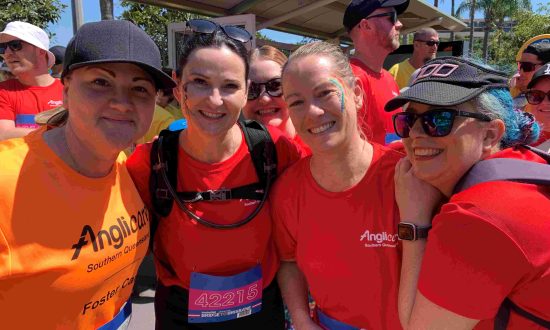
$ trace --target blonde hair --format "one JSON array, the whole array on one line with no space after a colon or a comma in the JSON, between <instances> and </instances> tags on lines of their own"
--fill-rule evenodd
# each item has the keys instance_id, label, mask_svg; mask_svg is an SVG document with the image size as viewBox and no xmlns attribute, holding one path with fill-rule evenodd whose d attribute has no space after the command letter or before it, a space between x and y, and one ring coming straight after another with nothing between
<instances>
[{"instance_id":1,"label":"blonde hair","mask_svg":"<svg viewBox=\"0 0 550 330\"><path fill-rule=\"evenodd\" d=\"M259 48L256 48L252 53L250 57L250 62L258 59L265 60L270 60L278 64L282 67L284 66L288 59L286 55L276 48L268 45L264 45Z\"/></svg>"},{"instance_id":2,"label":"blonde hair","mask_svg":"<svg viewBox=\"0 0 550 330\"><path fill-rule=\"evenodd\" d=\"M283 67L283 76L285 70L291 62L304 57L311 56L320 56L329 58L333 64L333 68L337 75L347 83L349 87L352 87L355 79L352 69L347 56L342 51L339 46L330 43L319 41L303 45L291 54L287 62Z\"/></svg>"}]
</instances>

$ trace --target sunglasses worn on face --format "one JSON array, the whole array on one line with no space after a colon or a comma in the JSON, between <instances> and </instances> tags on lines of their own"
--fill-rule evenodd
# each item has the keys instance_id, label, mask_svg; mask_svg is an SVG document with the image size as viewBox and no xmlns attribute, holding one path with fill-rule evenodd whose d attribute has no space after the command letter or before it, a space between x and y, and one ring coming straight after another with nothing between
<instances>
[{"instance_id":1,"label":"sunglasses worn on face","mask_svg":"<svg viewBox=\"0 0 550 330\"><path fill-rule=\"evenodd\" d=\"M8 42L2 43L0 43L0 54L4 54L8 47L14 52L19 51L22 49L23 45L23 41L21 40L13 40Z\"/></svg>"},{"instance_id":2,"label":"sunglasses worn on face","mask_svg":"<svg viewBox=\"0 0 550 330\"><path fill-rule=\"evenodd\" d=\"M212 21L201 19L194 19L186 22L186 26L191 29L194 33L213 34L216 30L220 29L222 31L230 38L240 42L245 43L253 39L251 35L247 30L234 26L228 25L220 25L217 23Z\"/></svg>"},{"instance_id":3,"label":"sunglasses worn on face","mask_svg":"<svg viewBox=\"0 0 550 330\"><path fill-rule=\"evenodd\" d=\"M543 102L543 101L546 96L550 102L550 91L546 92L546 93L542 91L538 90L530 90L525 93L525 95L528 103L533 105L537 105Z\"/></svg>"},{"instance_id":4,"label":"sunglasses worn on face","mask_svg":"<svg viewBox=\"0 0 550 330\"><path fill-rule=\"evenodd\" d=\"M425 43L429 46L431 47L435 45L439 47L440 41L428 40L414 40L416 41Z\"/></svg>"},{"instance_id":5,"label":"sunglasses worn on face","mask_svg":"<svg viewBox=\"0 0 550 330\"><path fill-rule=\"evenodd\" d=\"M522 70L525 72L530 72L534 71L537 67L538 66L542 65L540 64L528 62L517 62L518 66L518 70Z\"/></svg>"},{"instance_id":6,"label":"sunglasses worn on face","mask_svg":"<svg viewBox=\"0 0 550 330\"><path fill-rule=\"evenodd\" d=\"M283 92L280 78L275 78L263 83L251 82L249 87L247 99L250 100L254 100L261 96L264 91L269 95L273 97L280 97Z\"/></svg>"},{"instance_id":7,"label":"sunglasses worn on face","mask_svg":"<svg viewBox=\"0 0 550 330\"><path fill-rule=\"evenodd\" d=\"M453 127L455 117L459 116L462 117L474 118L483 121L490 122L491 118L482 114L463 111L452 109L433 109L421 114L417 114L409 112L403 112L393 115L393 122L395 131L398 136L402 138L408 138L409 134L417 119L421 119L421 126L426 134L431 137L443 137L449 135Z\"/></svg>"},{"instance_id":8,"label":"sunglasses worn on face","mask_svg":"<svg viewBox=\"0 0 550 330\"><path fill-rule=\"evenodd\" d=\"M369 19L379 17L384 17L388 16L392 24L395 25L398 19L397 18L397 14L395 11L391 11L393 12L390 12L379 14L374 15L366 17L365 19Z\"/></svg>"}]
</instances>

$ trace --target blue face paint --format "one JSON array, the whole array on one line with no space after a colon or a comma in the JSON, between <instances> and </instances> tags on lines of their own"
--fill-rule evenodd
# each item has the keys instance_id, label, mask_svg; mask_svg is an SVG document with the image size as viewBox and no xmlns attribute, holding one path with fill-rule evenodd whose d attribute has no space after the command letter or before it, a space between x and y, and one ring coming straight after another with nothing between
<instances>
[{"instance_id":1,"label":"blue face paint","mask_svg":"<svg viewBox=\"0 0 550 330\"><path fill-rule=\"evenodd\" d=\"M345 109L345 102L344 93L344 89L341 83L337 80L333 78L330 78L329 81L330 82L335 85L338 89L340 94L341 112L343 113Z\"/></svg>"}]
</instances>

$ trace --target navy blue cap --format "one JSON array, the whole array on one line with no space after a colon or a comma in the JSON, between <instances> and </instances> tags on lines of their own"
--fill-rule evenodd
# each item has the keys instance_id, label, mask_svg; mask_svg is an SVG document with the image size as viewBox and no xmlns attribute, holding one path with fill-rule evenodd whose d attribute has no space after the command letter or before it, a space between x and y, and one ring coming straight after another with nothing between
<instances>
[{"instance_id":1,"label":"navy blue cap","mask_svg":"<svg viewBox=\"0 0 550 330\"><path fill-rule=\"evenodd\" d=\"M86 23L80 27L67 46L61 79L65 77L70 71L83 66L102 63L132 63L138 65L152 76L158 89L173 88L176 84L169 75L165 74L162 70L160 51L152 39L141 29L129 21L123 20L105 20L97 22Z\"/></svg>"},{"instance_id":2,"label":"navy blue cap","mask_svg":"<svg viewBox=\"0 0 550 330\"><path fill-rule=\"evenodd\" d=\"M419 70L418 74L408 89L404 90L400 95L390 100L385 106L385 111L392 111L404 105L410 101L435 106L454 106L468 101L476 97L483 92L490 89L499 88L508 88L508 78L505 73L484 67L466 59L449 56L437 58L429 61L423 66Z\"/></svg>"},{"instance_id":3,"label":"navy blue cap","mask_svg":"<svg viewBox=\"0 0 550 330\"><path fill-rule=\"evenodd\" d=\"M353 0L348 6L344 14L343 20L343 24L345 28L349 31L355 27L361 20L368 16L377 9L384 8L393 7L398 15L404 12L407 8L409 4L409 0Z\"/></svg>"},{"instance_id":4,"label":"navy blue cap","mask_svg":"<svg viewBox=\"0 0 550 330\"><path fill-rule=\"evenodd\" d=\"M54 46L49 49L50 53L51 51L55 56L55 65L63 64L64 60L64 56L66 49L65 47L61 46Z\"/></svg>"},{"instance_id":5,"label":"navy blue cap","mask_svg":"<svg viewBox=\"0 0 550 330\"><path fill-rule=\"evenodd\" d=\"M545 64L540 68L533 74L532 78L528 84L527 88L530 89L536 84L537 80L541 79L542 77L546 77L550 78L550 62L549 62Z\"/></svg>"}]
</instances>

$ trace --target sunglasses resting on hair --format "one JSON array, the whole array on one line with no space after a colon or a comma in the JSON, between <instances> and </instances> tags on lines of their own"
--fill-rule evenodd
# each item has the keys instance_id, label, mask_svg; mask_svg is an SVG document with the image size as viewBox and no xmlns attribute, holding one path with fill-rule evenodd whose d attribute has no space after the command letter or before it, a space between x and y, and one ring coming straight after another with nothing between
<instances>
[{"instance_id":1,"label":"sunglasses resting on hair","mask_svg":"<svg viewBox=\"0 0 550 330\"><path fill-rule=\"evenodd\" d=\"M220 29L222 31L230 38L240 42L245 43L252 40L252 36L247 30L240 28L236 26L226 25L221 25L215 22L209 20L201 19L194 19L186 22L186 26L195 33L209 34L213 34L216 30Z\"/></svg>"},{"instance_id":2,"label":"sunglasses resting on hair","mask_svg":"<svg viewBox=\"0 0 550 330\"><path fill-rule=\"evenodd\" d=\"M443 137L449 135L454 125L454 120L456 116L472 118L487 122L491 121L491 118L483 114L450 109L440 108L442 109L433 109L421 114L417 114L410 112L402 112L393 115L393 122L395 131L398 136L402 138L408 138L411 130L417 119L420 119L421 126L426 134L431 137Z\"/></svg>"},{"instance_id":3,"label":"sunglasses resting on hair","mask_svg":"<svg viewBox=\"0 0 550 330\"><path fill-rule=\"evenodd\" d=\"M543 101L546 96L550 102L550 91L546 92L546 93L542 91L538 90L530 90L525 93L525 95L528 103L532 105L537 105L543 102Z\"/></svg>"},{"instance_id":4,"label":"sunglasses resting on hair","mask_svg":"<svg viewBox=\"0 0 550 330\"><path fill-rule=\"evenodd\" d=\"M281 78L275 78L263 83L251 82L249 87L247 99L250 100L254 100L261 96L264 91L272 97L280 97L283 92L281 82Z\"/></svg>"},{"instance_id":5,"label":"sunglasses resting on hair","mask_svg":"<svg viewBox=\"0 0 550 330\"><path fill-rule=\"evenodd\" d=\"M395 11L391 11L391 12L384 13L373 15L364 18L367 19L379 17L383 17L388 16L392 24L395 25L398 19L397 18L397 14Z\"/></svg>"},{"instance_id":6,"label":"sunglasses resting on hair","mask_svg":"<svg viewBox=\"0 0 550 330\"><path fill-rule=\"evenodd\" d=\"M4 54L8 47L14 52L19 51L22 49L23 45L23 41L21 40L13 40L4 43L0 43L0 54Z\"/></svg>"},{"instance_id":7,"label":"sunglasses resting on hair","mask_svg":"<svg viewBox=\"0 0 550 330\"><path fill-rule=\"evenodd\" d=\"M517 62L518 66L518 71L521 70L522 70L525 72L531 72L535 70L537 66L543 65L542 64L527 62L523 62L519 61L521 62Z\"/></svg>"}]
</instances>

